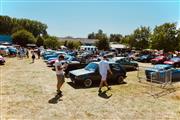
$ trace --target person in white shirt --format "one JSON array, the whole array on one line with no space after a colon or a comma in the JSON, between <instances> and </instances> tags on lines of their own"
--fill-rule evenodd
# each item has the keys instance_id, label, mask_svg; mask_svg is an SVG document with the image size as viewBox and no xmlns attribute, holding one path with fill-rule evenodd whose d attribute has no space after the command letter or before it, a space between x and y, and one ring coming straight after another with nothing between
<instances>
[{"instance_id":1,"label":"person in white shirt","mask_svg":"<svg viewBox=\"0 0 180 120\"><path fill-rule=\"evenodd\" d=\"M107 82L107 78L108 72L109 71L111 75L112 73L112 72L109 66L109 63L107 61L107 56L103 56L103 60L100 61L99 66L99 72L101 76L101 81L99 87L99 92L102 92L101 89L103 87L104 83L108 90L112 89L108 86Z\"/></svg>"},{"instance_id":2,"label":"person in white shirt","mask_svg":"<svg viewBox=\"0 0 180 120\"><path fill-rule=\"evenodd\" d=\"M62 93L62 91L60 89L65 81L64 78L64 71L63 71L67 66L67 65L65 62L62 66L62 61L64 61L64 56L62 55L60 55L58 59L55 63L55 67L57 79L57 94L61 95Z\"/></svg>"}]
</instances>

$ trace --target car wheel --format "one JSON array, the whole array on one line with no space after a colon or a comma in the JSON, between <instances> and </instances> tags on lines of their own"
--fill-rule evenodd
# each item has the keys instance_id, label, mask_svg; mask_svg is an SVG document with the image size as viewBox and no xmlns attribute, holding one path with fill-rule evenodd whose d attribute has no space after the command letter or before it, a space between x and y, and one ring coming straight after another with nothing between
<instances>
[{"instance_id":1,"label":"car wheel","mask_svg":"<svg viewBox=\"0 0 180 120\"><path fill-rule=\"evenodd\" d=\"M88 79L84 80L84 86L86 87L90 87L92 84L92 80L91 79Z\"/></svg>"},{"instance_id":2,"label":"car wheel","mask_svg":"<svg viewBox=\"0 0 180 120\"><path fill-rule=\"evenodd\" d=\"M123 76L118 76L117 81L118 84L120 84L124 82L124 80Z\"/></svg>"}]
</instances>

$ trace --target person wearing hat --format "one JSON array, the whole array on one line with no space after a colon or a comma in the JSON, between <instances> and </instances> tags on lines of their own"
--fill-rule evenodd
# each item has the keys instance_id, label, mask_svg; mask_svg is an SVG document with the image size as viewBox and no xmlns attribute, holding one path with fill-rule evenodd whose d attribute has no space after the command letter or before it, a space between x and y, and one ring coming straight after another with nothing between
<instances>
[{"instance_id":1,"label":"person wearing hat","mask_svg":"<svg viewBox=\"0 0 180 120\"><path fill-rule=\"evenodd\" d=\"M64 78L64 71L63 71L67 66L67 65L65 62L63 65L64 57L65 56L61 55L57 58L59 59L55 61L55 67L57 79L57 94L60 95L62 94L62 91L60 89L65 81Z\"/></svg>"},{"instance_id":2,"label":"person wearing hat","mask_svg":"<svg viewBox=\"0 0 180 120\"><path fill-rule=\"evenodd\" d=\"M109 71L111 75L112 73L112 72L109 66L109 64L107 60L107 56L103 56L103 60L100 61L99 66L99 72L101 76L101 82L100 83L98 92L101 93L102 92L101 89L103 87L104 83L108 90L112 89L108 86L107 81L107 76Z\"/></svg>"}]
</instances>

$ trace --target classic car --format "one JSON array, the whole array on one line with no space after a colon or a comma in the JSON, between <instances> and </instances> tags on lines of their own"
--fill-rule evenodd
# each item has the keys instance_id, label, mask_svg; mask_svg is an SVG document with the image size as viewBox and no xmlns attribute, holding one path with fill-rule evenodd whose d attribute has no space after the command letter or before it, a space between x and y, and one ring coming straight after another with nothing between
<instances>
[{"instance_id":1,"label":"classic car","mask_svg":"<svg viewBox=\"0 0 180 120\"><path fill-rule=\"evenodd\" d=\"M160 79L164 77L166 71L169 70L172 72L172 81L180 81L180 69L177 69L172 66L173 65L160 64L156 64L158 65L154 65L154 67L146 69L145 72L147 80L150 81L153 74L157 73L157 71L160 75L159 78L156 78L158 82L159 81L164 82Z\"/></svg>"},{"instance_id":2,"label":"classic car","mask_svg":"<svg viewBox=\"0 0 180 120\"><path fill-rule=\"evenodd\" d=\"M175 58L171 58L169 61L165 61L164 64L169 64L174 66L175 67L179 67L180 65L180 57L173 57Z\"/></svg>"},{"instance_id":3,"label":"classic car","mask_svg":"<svg viewBox=\"0 0 180 120\"><path fill-rule=\"evenodd\" d=\"M47 62L49 58L55 58L62 54L65 56L68 54L62 51L56 51L55 53L48 55L47 54L44 58L45 60L43 61Z\"/></svg>"},{"instance_id":4,"label":"classic car","mask_svg":"<svg viewBox=\"0 0 180 120\"><path fill-rule=\"evenodd\" d=\"M153 59L151 59L151 63L154 64L163 64L165 60L166 62L167 58L167 57L162 55L160 56L158 56Z\"/></svg>"},{"instance_id":5,"label":"classic car","mask_svg":"<svg viewBox=\"0 0 180 120\"><path fill-rule=\"evenodd\" d=\"M58 61L58 57L54 58L49 58L47 64L48 66L53 67L54 64L57 59ZM74 56L66 55L65 58L66 61L69 62L73 61L77 61L77 60Z\"/></svg>"},{"instance_id":6,"label":"classic car","mask_svg":"<svg viewBox=\"0 0 180 120\"><path fill-rule=\"evenodd\" d=\"M138 65L138 63L134 61L133 62L130 58L126 57L115 57L110 60L114 61L115 61L115 62L120 64L126 71L135 70L137 69Z\"/></svg>"},{"instance_id":7,"label":"classic car","mask_svg":"<svg viewBox=\"0 0 180 120\"><path fill-rule=\"evenodd\" d=\"M150 54L146 54L148 55L143 55L138 58L137 61L140 62L150 62L151 59L155 58L155 56Z\"/></svg>"},{"instance_id":8,"label":"classic car","mask_svg":"<svg viewBox=\"0 0 180 120\"><path fill-rule=\"evenodd\" d=\"M99 73L99 62L92 62L88 64L85 68L71 71L69 72L69 76L72 82L76 84L81 84L82 82L84 86L87 87L91 87L93 83L100 82L101 78L100 74ZM110 74L109 73L107 78L108 82L116 81L119 84L123 82L123 81L126 77L126 72L120 65L120 64L113 62L109 62L110 67L113 73L112 75Z\"/></svg>"},{"instance_id":9,"label":"classic car","mask_svg":"<svg viewBox=\"0 0 180 120\"><path fill-rule=\"evenodd\" d=\"M5 59L0 55L0 63L2 66L5 62Z\"/></svg>"}]
</instances>

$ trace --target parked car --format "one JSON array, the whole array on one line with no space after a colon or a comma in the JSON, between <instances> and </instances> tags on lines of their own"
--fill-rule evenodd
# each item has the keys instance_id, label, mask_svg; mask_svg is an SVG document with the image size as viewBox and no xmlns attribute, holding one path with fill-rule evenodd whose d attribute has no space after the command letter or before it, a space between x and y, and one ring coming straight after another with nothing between
<instances>
[{"instance_id":1,"label":"parked car","mask_svg":"<svg viewBox=\"0 0 180 120\"><path fill-rule=\"evenodd\" d=\"M162 55L160 56L158 56L153 59L151 59L151 63L154 64L163 64L165 60L166 62L167 58L167 57Z\"/></svg>"},{"instance_id":2,"label":"parked car","mask_svg":"<svg viewBox=\"0 0 180 120\"><path fill-rule=\"evenodd\" d=\"M159 77L165 76L164 75L166 70L171 70L172 72L172 81L180 81L180 69L177 69L172 66L173 65L160 64L156 64L158 65L154 65L154 67L150 68L145 70L146 77L149 82L151 79L152 74L157 73L155 72L160 72L160 76ZM162 82L160 78L159 81L161 81Z\"/></svg>"},{"instance_id":3,"label":"parked car","mask_svg":"<svg viewBox=\"0 0 180 120\"><path fill-rule=\"evenodd\" d=\"M71 71L69 72L69 76L72 82L76 84L83 83L83 84L85 87L89 87L93 85L92 84L96 82L100 82L101 78L100 74L99 73L99 62L92 62L88 64L85 68ZM120 64L113 62L109 62L110 67L113 73L112 75L110 74L108 74L107 80L109 81L107 82L114 81L115 81L120 84L120 83L124 82L123 81L126 77L126 72L120 65Z\"/></svg>"},{"instance_id":4,"label":"parked car","mask_svg":"<svg viewBox=\"0 0 180 120\"><path fill-rule=\"evenodd\" d=\"M56 60L58 60L58 57L54 58L49 58L47 63L49 67L50 66L53 67ZM68 63L72 61L79 61L73 56L67 55L66 54L65 59Z\"/></svg>"},{"instance_id":5,"label":"parked car","mask_svg":"<svg viewBox=\"0 0 180 120\"><path fill-rule=\"evenodd\" d=\"M138 58L137 61L140 62L150 62L151 59L155 58L155 55L147 54L148 55L143 55Z\"/></svg>"},{"instance_id":6,"label":"parked car","mask_svg":"<svg viewBox=\"0 0 180 120\"><path fill-rule=\"evenodd\" d=\"M78 62L80 61L72 61L68 62L68 65L66 69L64 70L66 78L67 77L69 77L69 72L73 70L81 69L87 66L89 64L83 63Z\"/></svg>"},{"instance_id":7,"label":"parked car","mask_svg":"<svg viewBox=\"0 0 180 120\"><path fill-rule=\"evenodd\" d=\"M43 58L47 55L49 55L55 53L55 51L50 49L47 49L43 51L42 52L41 54Z\"/></svg>"},{"instance_id":8,"label":"parked car","mask_svg":"<svg viewBox=\"0 0 180 120\"><path fill-rule=\"evenodd\" d=\"M0 46L0 55L5 56L9 54L9 50L8 50L7 46L1 45Z\"/></svg>"},{"instance_id":9,"label":"parked car","mask_svg":"<svg viewBox=\"0 0 180 120\"><path fill-rule=\"evenodd\" d=\"M110 60L114 61L122 66L126 71L135 70L138 68L138 63L134 61L133 62L130 58L126 57L115 57Z\"/></svg>"},{"instance_id":10,"label":"parked car","mask_svg":"<svg viewBox=\"0 0 180 120\"><path fill-rule=\"evenodd\" d=\"M164 64L169 64L174 66L175 67L180 67L180 57L173 57L175 58L171 58L170 60L164 62Z\"/></svg>"},{"instance_id":11,"label":"parked car","mask_svg":"<svg viewBox=\"0 0 180 120\"><path fill-rule=\"evenodd\" d=\"M2 66L5 62L5 61L4 57L0 56L0 63Z\"/></svg>"},{"instance_id":12,"label":"parked car","mask_svg":"<svg viewBox=\"0 0 180 120\"><path fill-rule=\"evenodd\" d=\"M62 55L66 56L68 54L62 51L56 51L55 53L47 55L44 57L45 61L46 62L47 62L49 58L56 58L60 55L62 54Z\"/></svg>"}]
</instances>

